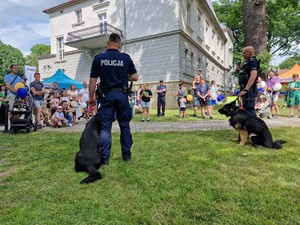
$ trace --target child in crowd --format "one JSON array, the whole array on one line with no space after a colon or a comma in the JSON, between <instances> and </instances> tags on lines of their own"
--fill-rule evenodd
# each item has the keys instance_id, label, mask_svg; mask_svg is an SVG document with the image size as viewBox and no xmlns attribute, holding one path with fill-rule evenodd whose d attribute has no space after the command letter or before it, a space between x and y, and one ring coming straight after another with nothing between
<instances>
[{"instance_id":1,"label":"child in crowd","mask_svg":"<svg viewBox=\"0 0 300 225\"><path fill-rule=\"evenodd\" d=\"M211 82L211 97L210 102L209 104L211 108L211 112L213 113L214 107L216 105L217 101L217 95L220 89L220 86L216 84L216 83L213 79Z\"/></svg>"},{"instance_id":2,"label":"child in crowd","mask_svg":"<svg viewBox=\"0 0 300 225\"><path fill-rule=\"evenodd\" d=\"M92 103L91 101L88 107L88 113L90 116L91 117L95 116L96 115L98 110L97 105L97 101L95 96L94 95L93 99Z\"/></svg>"},{"instance_id":3,"label":"child in crowd","mask_svg":"<svg viewBox=\"0 0 300 225\"><path fill-rule=\"evenodd\" d=\"M70 99L70 107L74 109L73 114L73 124L77 123L76 122L76 119L82 115L82 111L81 108L78 108L78 101L77 96L73 95L69 97Z\"/></svg>"},{"instance_id":4,"label":"child in crowd","mask_svg":"<svg viewBox=\"0 0 300 225\"><path fill-rule=\"evenodd\" d=\"M260 118L268 117L266 116L270 117L271 116L270 109L270 103L267 99L267 97L263 94L261 94L259 98L259 101L256 103L255 108L257 116L262 117Z\"/></svg>"},{"instance_id":5,"label":"child in crowd","mask_svg":"<svg viewBox=\"0 0 300 225\"><path fill-rule=\"evenodd\" d=\"M67 118L66 120L63 112L63 108L62 106L58 106L56 111L52 116L52 123L55 128L60 128L58 127L66 126L68 122Z\"/></svg>"},{"instance_id":6,"label":"child in crowd","mask_svg":"<svg viewBox=\"0 0 300 225\"><path fill-rule=\"evenodd\" d=\"M17 96L15 99L15 101L13 107L14 107L13 110L16 111L25 111L29 110L29 101L28 103L27 98L21 98Z\"/></svg>"},{"instance_id":7,"label":"child in crowd","mask_svg":"<svg viewBox=\"0 0 300 225\"><path fill-rule=\"evenodd\" d=\"M58 96L58 93L57 92L53 92L51 97L50 102L51 115L53 115L55 112L58 106L59 106L60 100Z\"/></svg>"},{"instance_id":8,"label":"child in crowd","mask_svg":"<svg viewBox=\"0 0 300 225\"><path fill-rule=\"evenodd\" d=\"M63 108L64 118L65 118L68 120L68 124L71 128L72 126L72 120L74 109L72 109L69 105L69 103L65 100L64 99L61 103Z\"/></svg>"},{"instance_id":9,"label":"child in crowd","mask_svg":"<svg viewBox=\"0 0 300 225\"><path fill-rule=\"evenodd\" d=\"M71 102L69 100L69 95L68 97L67 91L63 91L62 94L62 96L60 100L62 101L66 101L67 103Z\"/></svg>"},{"instance_id":10,"label":"child in crowd","mask_svg":"<svg viewBox=\"0 0 300 225\"><path fill-rule=\"evenodd\" d=\"M186 105L187 101L185 96L181 96L179 100L180 110L180 118L186 118Z\"/></svg>"},{"instance_id":11,"label":"child in crowd","mask_svg":"<svg viewBox=\"0 0 300 225\"><path fill-rule=\"evenodd\" d=\"M129 104L132 111L132 118L134 114L134 102L132 97L129 97Z\"/></svg>"}]
</instances>

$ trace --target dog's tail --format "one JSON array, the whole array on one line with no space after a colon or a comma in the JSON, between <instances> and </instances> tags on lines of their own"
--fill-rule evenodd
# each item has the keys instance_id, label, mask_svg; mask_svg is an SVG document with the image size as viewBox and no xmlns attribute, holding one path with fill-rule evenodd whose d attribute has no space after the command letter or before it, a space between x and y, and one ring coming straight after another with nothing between
<instances>
[{"instance_id":1,"label":"dog's tail","mask_svg":"<svg viewBox=\"0 0 300 225\"><path fill-rule=\"evenodd\" d=\"M283 148L282 147L282 144L287 143L287 141L283 140L277 140L272 143L272 148L279 149Z\"/></svg>"},{"instance_id":2,"label":"dog's tail","mask_svg":"<svg viewBox=\"0 0 300 225\"><path fill-rule=\"evenodd\" d=\"M80 184L86 184L95 182L95 181L100 179L102 178L100 173L98 171L95 173L91 174L87 177L82 180L81 180Z\"/></svg>"}]
</instances>

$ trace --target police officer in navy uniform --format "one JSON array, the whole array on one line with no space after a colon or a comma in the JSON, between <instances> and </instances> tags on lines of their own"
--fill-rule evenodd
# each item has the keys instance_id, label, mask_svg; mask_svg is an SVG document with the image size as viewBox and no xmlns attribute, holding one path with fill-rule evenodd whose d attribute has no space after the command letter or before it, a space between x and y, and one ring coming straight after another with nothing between
<instances>
[{"instance_id":1,"label":"police officer in navy uniform","mask_svg":"<svg viewBox=\"0 0 300 225\"><path fill-rule=\"evenodd\" d=\"M157 96L158 94L157 103L157 115L158 117L162 116L163 117L165 116L165 112L166 102L165 97L167 89L166 85L164 85L163 80L160 80L160 84L161 85L157 86ZM161 112L162 109L162 114Z\"/></svg>"},{"instance_id":2,"label":"police officer in navy uniform","mask_svg":"<svg viewBox=\"0 0 300 225\"><path fill-rule=\"evenodd\" d=\"M124 53L120 53L121 43L121 39L119 35L115 33L109 34L109 39L107 43L107 50L95 56L92 64L89 83L89 103L93 102L93 98L95 91L97 78L100 77L100 86L102 98L100 100L100 106L99 113L97 114L100 127L100 144L101 164L108 164L110 155L111 145L111 133L112 123L114 119L115 112L119 124L121 133L120 138L123 161L131 160L131 147L133 143L129 123L131 119L132 112L130 107L126 88L128 87L128 81L138 81L138 75L134 64L130 56Z\"/></svg>"},{"instance_id":3,"label":"police officer in navy uniform","mask_svg":"<svg viewBox=\"0 0 300 225\"><path fill-rule=\"evenodd\" d=\"M240 71L239 72L239 78L240 92L239 97L241 97L242 98L243 108L255 116L256 116L255 109L254 110L255 105L255 101L258 93L256 86L258 75L258 73L260 69L259 61L255 56L255 51L253 47L254 46L246 46L243 50L243 56L245 60L243 65Z\"/></svg>"}]
</instances>

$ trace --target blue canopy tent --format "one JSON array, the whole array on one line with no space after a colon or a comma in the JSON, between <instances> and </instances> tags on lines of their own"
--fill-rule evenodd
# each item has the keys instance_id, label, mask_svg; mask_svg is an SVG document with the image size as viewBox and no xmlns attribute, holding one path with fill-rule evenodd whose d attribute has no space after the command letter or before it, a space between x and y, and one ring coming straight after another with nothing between
<instances>
[{"instance_id":1,"label":"blue canopy tent","mask_svg":"<svg viewBox=\"0 0 300 225\"><path fill-rule=\"evenodd\" d=\"M53 82L57 82L59 87L59 88L68 89L69 89L71 84L73 84L75 85L77 89L79 89L83 88L82 82L77 81L69 77L60 69L58 69L55 74L54 74L50 77L42 81L45 86L45 87L50 86L52 87Z\"/></svg>"}]
</instances>

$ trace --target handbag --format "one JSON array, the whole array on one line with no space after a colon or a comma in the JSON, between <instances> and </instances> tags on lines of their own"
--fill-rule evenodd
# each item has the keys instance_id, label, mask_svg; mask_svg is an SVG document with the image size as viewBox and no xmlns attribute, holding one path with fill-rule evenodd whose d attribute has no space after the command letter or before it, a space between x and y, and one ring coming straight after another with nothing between
<instances>
[{"instance_id":1,"label":"handbag","mask_svg":"<svg viewBox=\"0 0 300 225\"><path fill-rule=\"evenodd\" d=\"M17 78L17 75L12 82L9 84L12 85Z\"/></svg>"}]
</instances>

